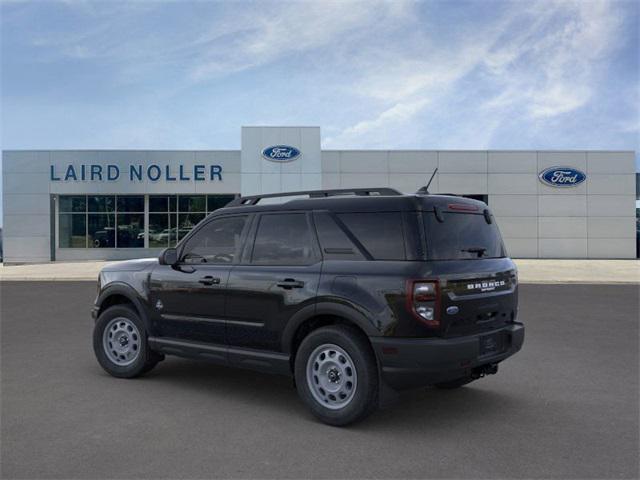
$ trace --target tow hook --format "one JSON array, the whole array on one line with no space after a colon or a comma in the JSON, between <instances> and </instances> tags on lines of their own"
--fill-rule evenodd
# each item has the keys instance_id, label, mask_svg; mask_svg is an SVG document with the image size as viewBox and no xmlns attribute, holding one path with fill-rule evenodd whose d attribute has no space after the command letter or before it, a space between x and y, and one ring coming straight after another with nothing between
<instances>
[{"instance_id":1,"label":"tow hook","mask_svg":"<svg viewBox=\"0 0 640 480\"><path fill-rule=\"evenodd\" d=\"M471 378L476 379L481 378L487 375L497 374L498 368L498 364L487 364L474 368L471 373Z\"/></svg>"}]
</instances>

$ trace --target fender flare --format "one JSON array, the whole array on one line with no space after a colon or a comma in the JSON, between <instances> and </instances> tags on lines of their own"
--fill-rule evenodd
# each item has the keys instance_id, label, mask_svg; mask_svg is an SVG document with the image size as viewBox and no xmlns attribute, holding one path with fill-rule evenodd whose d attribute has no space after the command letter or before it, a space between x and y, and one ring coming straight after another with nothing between
<instances>
[{"instance_id":1,"label":"fender flare","mask_svg":"<svg viewBox=\"0 0 640 480\"><path fill-rule=\"evenodd\" d=\"M291 347L295 334L302 325L309 320L317 316L326 315L334 316L342 318L352 323L361 330L368 336L380 336L381 334L375 327L372 321L362 312L352 306L328 301L325 301L306 306L297 312L294 316L290 318L286 325L281 338L281 348L284 353L291 354Z\"/></svg>"},{"instance_id":2,"label":"fender flare","mask_svg":"<svg viewBox=\"0 0 640 480\"><path fill-rule=\"evenodd\" d=\"M145 325L147 332L151 333L151 324L145 307L138 294L134 288L123 282L113 282L108 285L101 291L96 300L95 305L98 309L100 309L105 300L112 296L117 295L125 297L133 304Z\"/></svg>"}]
</instances>

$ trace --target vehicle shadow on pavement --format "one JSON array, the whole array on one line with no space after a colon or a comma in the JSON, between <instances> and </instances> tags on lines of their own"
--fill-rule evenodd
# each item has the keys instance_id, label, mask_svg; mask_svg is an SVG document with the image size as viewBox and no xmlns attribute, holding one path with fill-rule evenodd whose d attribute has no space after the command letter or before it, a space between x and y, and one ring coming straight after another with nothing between
<instances>
[{"instance_id":1,"label":"vehicle shadow on pavement","mask_svg":"<svg viewBox=\"0 0 640 480\"><path fill-rule=\"evenodd\" d=\"M267 375L254 371L221 366L196 360L173 358L169 357L143 378L135 380L144 382L148 385L161 385L174 390L178 388L191 394L210 396L211 400L222 398L226 401L239 402L247 406L260 409L264 415L277 414L299 415L303 419L316 422L299 399L291 378L277 375ZM524 408L527 403L526 398L499 390L499 385L483 385L487 380L481 380L455 390L442 390L428 387L401 392L396 399L376 412L366 420L351 427L359 430L386 429L400 430L424 425L430 428L451 428L458 424L468 424L476 419L486 421L494 417L499 420L505 413ZM319 423L326 428L333 428Z\"/></svg>"}]
</instances>

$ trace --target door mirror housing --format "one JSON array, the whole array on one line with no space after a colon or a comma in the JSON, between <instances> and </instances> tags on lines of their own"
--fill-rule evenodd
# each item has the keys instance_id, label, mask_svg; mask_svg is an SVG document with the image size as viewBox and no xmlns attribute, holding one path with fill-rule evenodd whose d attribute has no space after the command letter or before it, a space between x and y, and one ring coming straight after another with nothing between
<instances>
[{"instance_id":1,"label":"door mirror housing","mask_svg":"<svg viewBox=\"0 0 640 480\"><path fill-rule=\"evenodd\" d=\"M159 256L159 265L167 265L172 266L178 263L178 257L176 248L165 248Z\"/></svg>"}]
</instances>

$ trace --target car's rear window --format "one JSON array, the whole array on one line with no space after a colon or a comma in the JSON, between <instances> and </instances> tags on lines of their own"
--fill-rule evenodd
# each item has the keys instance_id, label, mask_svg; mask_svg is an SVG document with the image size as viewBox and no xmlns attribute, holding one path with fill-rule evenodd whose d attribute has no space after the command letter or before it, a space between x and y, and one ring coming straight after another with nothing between
<instances>
[{"instance_id":1,"label":"car's rear window","mask_svg":"<svg viewBox=\"0 0 640 480\"><path fill-rule=\"evenodd\" d=\"M483 214L450 212L442 212L442 222L437 219L434 212L423 213L426 233L427 247L429 258L435 260L450 260L488 258L497 258L506 256L501 236L495 222L488 224Z\"/></svg>"}]
</instances>

